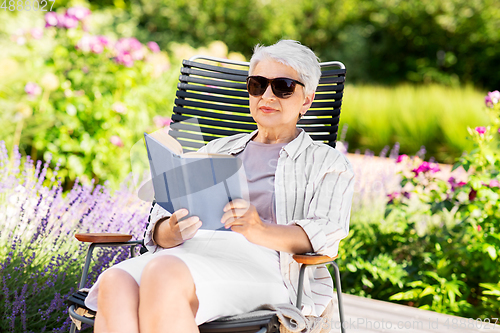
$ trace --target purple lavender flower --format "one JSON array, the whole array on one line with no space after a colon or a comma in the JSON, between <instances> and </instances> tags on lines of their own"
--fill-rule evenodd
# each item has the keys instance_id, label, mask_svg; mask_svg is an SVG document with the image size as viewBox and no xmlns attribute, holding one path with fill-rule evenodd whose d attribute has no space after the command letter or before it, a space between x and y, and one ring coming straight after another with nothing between
<instances>
[{"instance_id":1,"label":"purple lavender flower","mask_svg":"<svg viewBox=\"0 0 500 333\"><path fill-rule=\"evenodd\" d=\"M476 127L475 130L479 135L483 135L486 131L486 127L482 126L478 127Z\"/></svg>"},{"instance_id":2,"label":"purple lavender flower","mask_svg":"<svg viewBox=\"0 0 500 333\"><path fill-rule=\"evenodd\" d=\"M156 53L160 52L160 48L158 44L156 42L152 41L151 41L147 43L147 47L154 53Z\"/></svg>"},{"instance_id":3,"label":"purple lavender flower","mask_svg":"<svg viewBox=\"0 0 500 333\"><path fill-rule=\"evenodd\" d=\"M25 91L28 95L32 96L36 96L41 94L42 90L40 86L33 82L28 82L25 86Z\"/></svg>"}]
</instances>

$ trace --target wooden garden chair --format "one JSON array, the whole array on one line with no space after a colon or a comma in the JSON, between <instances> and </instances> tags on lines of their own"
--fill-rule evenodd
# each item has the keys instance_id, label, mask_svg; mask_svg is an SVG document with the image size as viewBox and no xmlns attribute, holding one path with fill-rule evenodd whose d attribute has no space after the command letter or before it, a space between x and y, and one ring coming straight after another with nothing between
<instances>
[{"instance_id":1,"label":"wooden garden chair","mask_svg":"<svg viewBox=\"0 0 500 333\"><path fill-rule=\"evenodd\" d=\"M249 132L258 129L250 114L248 105L249 101L246 86L249 63L201 56L196 56L188 60L183 60L173 112L170 134L178 140L186 151L194 151L213 139L244 132ZM322 141L335 148L346 72L345 67L341 62L321 62L322 74L313 104L304 117L299 121L297 126L304 129L315 141ZM273 311L261 311L254 313L249 313L232 317L221 318L215 321L203 324L199 328L201 332L279 332L279 322ZM80 241L90 243L79 287L80 290L85 286L93 250L97 247L120 246L131 246L131 256L135 255L134 246L144 244L142 240L131 241L132 235L112 234L78 234L74 236ZM331 263L334 269L334 277L338 300L340 322L344 323L340 276L338 267L334 260L338 258L312 254L292 256L298 263L302 264L299 275L299 284L296 305L300 310L301 305L304 271L309 266ZM77 314L78 308L84 308L85 292L77 292L70 297L69 316L86 324L94 325L94 319ZM196 133L197 129L188 119L197 118L202 136ZM70 332L75 332L75 325L72 324ZM143 246L140 252L147 251ZM340 331L344 332L343 324Z\"/></svg>"}]
</instances>

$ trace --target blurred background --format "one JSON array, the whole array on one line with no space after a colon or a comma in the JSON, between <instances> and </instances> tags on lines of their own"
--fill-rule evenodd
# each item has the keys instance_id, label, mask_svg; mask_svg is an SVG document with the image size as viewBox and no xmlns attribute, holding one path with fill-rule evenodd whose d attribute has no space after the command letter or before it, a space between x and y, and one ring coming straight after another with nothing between
<instances>
[{"instance_id":1,"label":"blurred background","mask_svg":"<svg viewBox=\"0 0 500 333\"><path fill-rule=\"evenodd\" d=\"M83 183L108 181L115 189L130 172L130 147L141 138L143 132L168 126L181 60L197 53L248 61L255 43L272 44L282 38L295 39L312 48L323 61L338 60L346 63L347 83L341 117L341 138L352 152L369 150L377 155L399 143L400 153L415 155L424 145L427 157L443 163L451 163L471 146L467 138L467 127L484 126L489 121L482 107L485 93L500 88L500 2L495 0L256 0L119 0L75 1L58 0L47 3L49 11L35 10L35 3L12 11L9 7L0 9L0 135L9 153L18 145L21 154L36 160L50 160L49 177L56 169L66 191L78 178Z\"/></svg>"}]
</instances>

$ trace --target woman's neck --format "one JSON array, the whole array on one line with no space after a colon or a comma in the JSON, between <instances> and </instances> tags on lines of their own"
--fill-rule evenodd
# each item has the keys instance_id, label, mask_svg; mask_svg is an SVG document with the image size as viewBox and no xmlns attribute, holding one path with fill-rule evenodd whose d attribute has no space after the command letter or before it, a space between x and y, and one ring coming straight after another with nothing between
<instances>
[{"instance_id":1,"label":"woman's neck","mask_svg":"<svg viewBox=\"0 0 500 333\"><path fill-rule=\"evenodd\" d=\"M289 131L283 132L284 131L277 132L259 128L257 135L251 140L258 142L267 144L286 143L290 142L296 138L300 134L300 130L296 127Z\"/></svg>"}]
</instances>

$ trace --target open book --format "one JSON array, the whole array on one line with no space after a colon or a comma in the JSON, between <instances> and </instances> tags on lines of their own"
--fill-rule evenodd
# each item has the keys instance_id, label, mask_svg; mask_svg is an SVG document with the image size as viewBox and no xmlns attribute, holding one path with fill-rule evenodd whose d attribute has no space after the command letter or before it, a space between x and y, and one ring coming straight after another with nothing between
<instances>
[{"instance_id":1,"label":"open book","mask_svg":"<svg viewBox=\"0 0 500 333\"><path fill-rule=\"evenodd\" d=\"M145 133L145 138L156 203L171 213L182 208L188 209L190 216L198 216L202 222L201 229L216 230L226 230L221 222L224 206L229 202L237 198L241 198L249 201L248 188L245 174L241 159L232 155L199 153L195 152L184 153L180 143L163 131L158 131L150 135Z\"/></svg>"}]
</instances>

